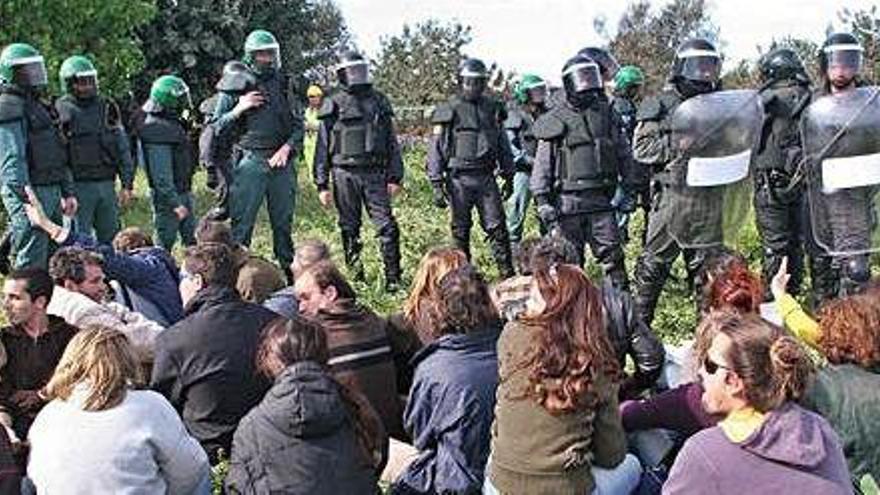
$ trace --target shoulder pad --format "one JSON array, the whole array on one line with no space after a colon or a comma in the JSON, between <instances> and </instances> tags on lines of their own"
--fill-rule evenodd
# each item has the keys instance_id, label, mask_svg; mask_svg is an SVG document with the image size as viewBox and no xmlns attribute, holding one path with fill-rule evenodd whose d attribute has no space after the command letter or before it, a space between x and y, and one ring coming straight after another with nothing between
<instances>
[{"instance_id":1,"label":"shoulder pad","mask_svg":"<svg viewBox=\"0 0 880 495\"><path fill-rule=\"evenodd\" d=\"M551 113L543 115L537 120L532 129L532 131L536 138L543 140L550 140L561 137L565 131L565 125L560 119Z\"/></svg>"},{"instance_id":2,"label":"shoulder pad","mask_svg":"<svg viewBox=\"0 0 880 495\"><path fill-rule=\"evenodd\" d=\"M20 96L8 93L2 93L0 96L0 123L22 119L25 114L25 100Z\"/></svg>"},{"instance_id":3,"label":"shoulder pad","mask_svg":"<svg viewBox=\"0 0 880 495\"><path fill-rule=\"evenodd\" d=\"M335 115L337 111L337 106L333 96L325 98L318 112L318 118L323 119L331 117Z\"/></svg>"},{"instance_id":4,"label":"shoulder pad","mask_svg":"<svg viewBox=\"0 0 880 495\"><path fill-rule=\"evenodd\" d=\"M514 109L509 112L509 113L503 124L505 129L514 130L518 130L522 128L523 124L523 119L521 114L518 110Z\"/></svg>"},{"instance_id":5,"label":"shoulder pad","mask_svg":"<svg viewBox=\"0 0 880 495\"><path fill-rule=\"evenodd\" d=\"M452 122L454 117L454 111L452 107L449 103L443 103L436 106L433 110L431 116L431 123L436 124L447 124Z\"/></svg>"}]
</instances>

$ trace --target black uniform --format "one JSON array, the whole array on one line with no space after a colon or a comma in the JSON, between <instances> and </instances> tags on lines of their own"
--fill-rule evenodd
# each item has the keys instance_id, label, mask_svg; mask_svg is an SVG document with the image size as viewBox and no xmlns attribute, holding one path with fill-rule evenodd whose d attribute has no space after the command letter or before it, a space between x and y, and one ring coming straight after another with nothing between
<instances>
[{"instance_id":1,"label":"black uniform","mask_svg":"<svg viewBox=\"0 0 880 495\"><path fill-rule=\"evenodd\" d=\"M628 287L621 238L614 209L611 203L620 176L624 178L624 189L632 189L632 160L628 141L621 131L621 124L605 96L598 94L585 110L579 110L567 102L554 107L537 121L534 130L539 141L535 164L530 184L543 220L550 224L554 223L554 217L563 235L577 247L580 264L584 263L584 247L588 242L594 255L617 288L624 290Z\"/></svg>"},{"instance_id":2,"label":"black uniform","mask_svg":"<svg viewBox=\"0 0 880 495\"><path fill-rule=\"evenodd\" d=\"M319 191L328 190L332 170L334 200L339 216L339 220L346 260L349 265L359 269L361 215L364 207L375 226L382 245L382 255L385 267L386 281L397 283L400 279L399 227L391 209L391 199L387 188L388 184L401 184L404 174L402 160L393 125L393 110L385 95L369 86L356 86L351 89L341 90L326 98L319 113L320 125L314 159L314 179Z\"/></svg>"},{"instance_id":3,"label":"black uniform","mask_svg":"<svg viewBox=\"0 0 880 495\"><path fill-rule=\"evenodd\" d=\"M493 255L504 277L514 275L509 240L501 195L495 177L495 169L507 181L511 181L515 171L513 159L508 139L501 126L506 117L504 106L498 101L488 96L483 95L472 101L456 96L437 106L431 118L435 129L427 160L428 177L436 190L444 190L452 205L452 235L457 246L469 256L470 234L472 223L471 211L476 206L482 227L491 242Z\"/></svg>"},{"instance_id":4,"label":"black uniform","mask_svg":"<svg viewBox=\"0 0 880 495\"><path fill-rule=\"evenodd\" d=\"M650 189L652 170L649 165L634 161L631 173L635 181L634 200L637 207L643 211L644 219L644 226L640 236L643 242L647 229L648 219L651 207L651 196ZM629 98L621 95L614 95L611 101L612 108L619 117L622 131L631 145L634 138L638 110L636 102ZM628 236L627 230L629 226L628 221L621 229L621 234L626 242Z\"/></svg>"}]
</instances>

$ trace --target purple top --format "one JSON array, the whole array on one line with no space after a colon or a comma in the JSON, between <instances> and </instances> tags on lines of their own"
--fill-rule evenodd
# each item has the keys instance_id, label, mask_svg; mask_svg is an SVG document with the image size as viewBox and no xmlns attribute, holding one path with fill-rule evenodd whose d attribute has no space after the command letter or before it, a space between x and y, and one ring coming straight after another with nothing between
<instances>
[{"instance_id":1,"label":"purple top","mask_svg":"<svg viewBox=\"0 0 880 495\"><path fill-rule=\"evenodd\" d=\"M690 436L703 429L716 425L720 418L714 417L703 410L701 399L703 391L702 386L697 383L689 383L663 392L648 399L636 401L627 401L621 404L620 408L624 430L628 432L658 428L672 430Z\"/></svg>"}]
</instances>

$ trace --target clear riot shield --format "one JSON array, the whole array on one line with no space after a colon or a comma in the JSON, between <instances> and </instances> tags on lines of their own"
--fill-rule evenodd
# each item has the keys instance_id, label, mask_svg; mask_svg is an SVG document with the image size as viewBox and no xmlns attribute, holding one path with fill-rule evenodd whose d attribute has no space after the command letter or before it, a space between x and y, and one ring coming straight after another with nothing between
<instances>
[{"instance_id":1,"label":"clear riot shield","mask_svg":"<svg viewBox=\"0 0 880 495\"><path fill-rule=\"evenodd\" d=\"M877 222L880 203L880 92L880 87L864 87L841 93L824 96L814 101L805 111L801 130L805 156L812 235L818 247L833 256L866 254L880 250L880 229Z\"/></svg>"},{"instance_id":2,"label":"clear riot shield","mask_svg":"<svg viewBox=\"0 0 880 495\"><path fill-rule=\"evenodd\" d=\"M671 188L670 193L676 195L676 211L671 214L670 235L684 248L703 248L733 243L741 227L745 225L752 205L752 157L757 145L763 118L763 110L759 93L753 90L731 90L704 94L686 100L677 107L671 118L672 144L681 158L677 174L680 186Z\"/></svg>"}]
</instances>

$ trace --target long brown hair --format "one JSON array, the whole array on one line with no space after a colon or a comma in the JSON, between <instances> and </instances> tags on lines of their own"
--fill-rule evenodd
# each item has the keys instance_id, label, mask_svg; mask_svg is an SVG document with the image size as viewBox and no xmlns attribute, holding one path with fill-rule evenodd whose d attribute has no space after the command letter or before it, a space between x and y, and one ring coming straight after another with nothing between
<instances>
[{"instance_id":1,"label":"long brown hair","mask_svg":"<svg viewBox=\"0 0 880 495\"><path fill-rule=\"evenodd\" d=\"M310 361L317 363L326 370L329 353L327 345L326 333L320 325L295 315L293 318L278 318L272 321L264 328L257 354L257 369L273 379L277 378L286 368L299 362ZM349 386L330 377L335 384L351 418L358 442L364 455L374 468L378 467L384 458L381 440L383 428L380 418L363 397Z\"/></svg>"},{"instance_id":2,"label":"long brown hair","mask_svg":"<svg viewBox=\"0 0 880 495\"><path fill-rule=\"evenodd\" d=\"M534 280L546 304L541 314L522 316L521 321L533 329L536 340L534 352L525 364L530 369L529 384L526 395L553 414L563 414L594 407L597 397L593 389L596 379L603 375L616 383L620 378L620 368L606 330L603 305L600 292L587 278L581 269L572 265L561 264L539 269L534 274Z\"/></svg>"},{"instance_id":3,"label":"long brown hair","mask_svg":"<svg viewBox=\"0 0 880 495\"><path fill-rule=\"evenodd\" d=\"M67 401L79 384L87 386L87 393L84 399L82 408L86 411L100 411L112 408L121 403L128 389L142 385L141 367L134 351L127 337L117 330L107 327L97 325L87 327L76 334L68 344L49 383L44 387L44 392L49 400L57 398Z\"/></svg>"},{"instance_id":4,"label":"long brown hair","mask_svg":"<svg viewBox=\"0 0 880 495\"><path fill-rule=\"evenodd\" d=\"M439 281L448 273L467 264L467 259L464 253L458 249L445 247L432 249L423 256L413 281L412 289L403 307L404 317L408 324L414 328L423 343L432 341L440 320L439 310L439 304L442 297L439 288Z\"/></svg>"},{"instance_id":5,"label":"long brown hair","mask_svg":"<svg viewBox=\"0 0 880 495\"><path fill-rule=\"evenodd\" d=\"M866 293L829 301L821 307L817 314L821 331L817 344L823 355L833 364L855 364L865 368L873 368L880 365L880 305L877 300L878 294L872 291Z\"/></svg>"},{"instance_id":6,"label":"long brown hair","mask_svg":"<svg viewBox=\"0 0 880 495\"><path fill-rule=\"evenodd\" d=\"M465 333L484 330L500 322L500 317L489 293L489 289L482 275L469 263L448 273L440 280L439 287L444 295L439 304L440 311L438 323L431 335L436 338L446 334Z\"/></svg>"}]
</instances>

